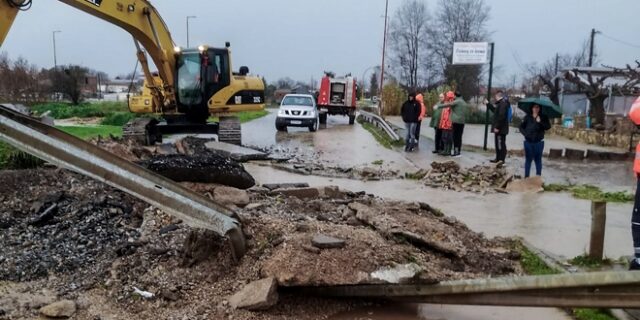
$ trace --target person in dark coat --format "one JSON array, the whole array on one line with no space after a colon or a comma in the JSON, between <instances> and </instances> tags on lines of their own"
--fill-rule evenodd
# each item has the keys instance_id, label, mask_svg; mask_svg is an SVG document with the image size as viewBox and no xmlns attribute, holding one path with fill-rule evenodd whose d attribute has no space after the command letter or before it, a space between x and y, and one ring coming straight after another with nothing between
<instances>
[{"instance_id":1,"label":"person in dark coat","mask_svg":"<svg viewBox=\"0 0 640 320\"><path fill-rule=\"evenodd\" d=\"M415 97L416 97L415 93L411 93L408 98L408 99L403 105L401 109L401 113L403 120L405 124L406 132L406 139L405 151L409 152L413 151L416 145L416 129L419 119L421 112L421 105L416 101Z\"/></svg>"},{"instance_id":2,"label":"person in dark coat","mask_svg":"<svg viewBox=\"0 0 640 320\"><path fill-rule=\"evenodd\" d=\"M525 157L525 179L530 177L531 166L532 162L535 162L537 176L541 176L542 172L542 157L544 149L544 140L545 132L551 128L551 125L548 117L541 113L541 107L538 105L533 105L531 109L531 114L527 114L524 118L520 126L520 131L523 135L525 139L524 143Z\"/></svg>"},{"instance_id":3,"label":"person in dark coat","mask_svg":"<svg viewBox=\"0 0 640 320\"><path fill-rule=\"evenodd\" d=\"M487 107L494 111L494 117L492 125L492 130L495 136L495 142L496 158L490 161L493 163L505 163L507 154L506 138L509 132L509 125L508 114L510 106L508 100L505 96L503 91L498 91L495 96L496 101L494 105L488 104Z\"/></svg>"}]
</instances>

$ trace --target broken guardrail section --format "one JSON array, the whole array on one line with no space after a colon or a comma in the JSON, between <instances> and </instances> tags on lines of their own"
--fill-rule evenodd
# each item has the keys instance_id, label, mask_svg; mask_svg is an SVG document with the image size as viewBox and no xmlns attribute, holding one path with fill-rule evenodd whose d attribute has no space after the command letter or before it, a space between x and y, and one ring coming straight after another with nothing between
<instances>
[{"instance_id":1,"label":"broken guardrail section","mask_svg":"<svg viewBox=\"0 0 640 320\"><path fill-rule=\"evenodd\" d=\"M214 231L221 236L226 236L230 243L234 259L239 260L246 252L245 238L238 221L231 210L213 201L187 189L169 180L108 152L92 144L65 133L53 127L44 124L38 119L25 115L8 105L0 105L0 139L25 152L49 162L100 181L134 196L182 220L190 226Z\"/></svg>"}]
</instances>

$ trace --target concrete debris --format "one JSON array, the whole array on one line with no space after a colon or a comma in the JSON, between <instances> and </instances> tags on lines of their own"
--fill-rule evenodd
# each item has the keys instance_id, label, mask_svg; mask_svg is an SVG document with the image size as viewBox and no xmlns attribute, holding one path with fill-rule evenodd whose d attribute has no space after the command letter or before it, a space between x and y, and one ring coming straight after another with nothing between
<instances>
[{"instance_id":1,"label":"concrete debris","mask_svg":"<svg viewBox=\"0 0 640 320\"><path fill-rule=\"evenodd\" d=\"M391 267L386 267L371 273L371 278L382 281L386 283L395 284L403 284L408 283L424 270L419 266L413 263L408 264L404 264Z\"/></svg>"},{"instance_id":2,"label":"concrete debris","mask_svg":"<svg viewBox=\"0 0 640 320\"><path fill-rule=\"evenodd\" d=\"M76 302L68 300L63 300L48 305L41 308L39 311L43 316L51 318L68 318L72 316L76 313Z\"/></svg>"},{"instance_id":3,"label":"concrete debris","mask_svg":"<svg viewBox=\"0 0 640 320\"><path fill-rule=\"evenodd\" d=\"M224 205L235 205L239 207L245 207L250 203L250 199L249 195L247 191L235 188L223 186L215 187L213 196L214 200Z\"/></svg>"},{"instance_id":4,"label":"concrete debris","mask_svg":"<svg viewBox=\"0 0 640 320\"><path fill-rule=\"evenodd\" d=\"M247 285L240 291L229 298L229 304L234 308L246 309L254 311L262 310L266 310L277 304L278 300L278 294L277 290L278 286L276 279L272 277L252 282Z\"/></svg>"},{"instance_id":5,"label":"concrete debris","mask_svg":"<svg viewBox=\"0 0 640 320\"><path fill-rule=\"evenodd\" d=\"M268 159L268 154L262 152L257 150L227 143L215 141L209 141L204 144L206 148L215 153L225 157L228 157L236 161L242 162L246 162L256 160L264 160Z\"/></svg>"},{"instance_id":6,"label":"concrete debris","mask_svg":"<svg viewBox=\"0 0 640 320\"><path fill-rule=\"evenodd\" d=\"M289 197L295 197L301 199L311 199L320 197L320 190L317 188L293 188L289 189L276 189L271 193L275 195L279 194Z\"/></svg>"},{"instance_id":7,"label":"concrete debris","mask_svg":"<svg viewBox=\"0 0 640 320\"><path fill-rule=\"evenodd\" d=\"M139 288L135 287L133 287L133 290L134 294L146 299L150 299L154 298L155 295L153 293L146 291L140 290Z\"/></svg>"},{"instance_id":8,"label":"concrete debris","mask_svg":"<svg viewBox=\"0 0 640 320\"><path fill-rule=\"evenodd\" d=\"M263 184L262 186L270 190L281 189L303 188L307 188L310 187L308 183L281 183L279 184Z\"/></svg>"},{"instance_id":9,"label":"concrete debris","mask_svg":"<svg viewBox=\"0 0 640 320\"><path fill-rule=\"evenodd\" d=\"M455 161L448 161L446 162L434 162L431 164L432 168L423 179L424 183L428 186L448 190L473 192L476 193L485 193L496 192L495 188L501 188L507 182L514 177L508 173L506 168L494 166L477 166L467 169L463 169Z\"/></svg>"},{"instance_id":10,"label":"concrete debris","mask_svg":"<svg viewBox=\"0 0 640 320\"><path fill-rule=\"evenodd\" d=\"M343 248L346 244L345 240L340 239L322 234L318 234L313 237L312 241L312 245L317 248L322 249L332 249Z\"/></svg>"}]
</instances>

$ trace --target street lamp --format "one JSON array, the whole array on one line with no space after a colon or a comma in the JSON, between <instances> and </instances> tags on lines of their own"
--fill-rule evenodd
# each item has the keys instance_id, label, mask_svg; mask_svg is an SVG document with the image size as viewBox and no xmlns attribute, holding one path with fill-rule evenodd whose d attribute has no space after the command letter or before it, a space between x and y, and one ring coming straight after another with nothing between
<instances>
[{"instance_id":1,"label":"street lamp","mask_svg":"<svg viewBox=\"0 0 640 320\"><path fill-rule=\"evenodd\" d=\"M58 70L57 69L57 61L56 44L56 34L61 32L60 30L56 30L52 32L53 42L53 46L54 64L54 69Z\"/></svg>"},{"instance_id":2,"label":"street lamp","mask_svg":"<svg viewBox=\"0 0 640 320\"><path fill-rule=\"evenodd\" d=\"M196 16L187 16L186 18L187 36L187 48L190 48L189 29L189 20L197 18Z\"/></svg>"}]
</instances>

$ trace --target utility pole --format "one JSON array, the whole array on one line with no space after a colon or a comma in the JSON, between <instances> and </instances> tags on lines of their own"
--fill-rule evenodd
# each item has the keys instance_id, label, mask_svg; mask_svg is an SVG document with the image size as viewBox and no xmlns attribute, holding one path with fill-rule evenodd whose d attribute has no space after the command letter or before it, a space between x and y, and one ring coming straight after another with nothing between
<instances>
[{"instance_id":1,"label":"utility pole","mask_svg":"<svg viewBox=\"0 0 640 320\"><path fill-rule=\"evenodd\" d=\"M491 52L490 57L490 62L489 75L487 93L487 101L491 102L492 96L491 92L492 90L493 73L494 65L494 61L495 43L490 43L490 48ZM488 150L488 146L489 124L489 108L486 109L485 116L485 124L484 141L483 150Z\"/></svg>"},{"instance_id":2,"label":"utility pole","mask_svg":"<svg viewBox=\"0 0 640 320\"><path fill-rule=\"evenodd\" d=\"M559 53L556 54L555 63L555 72L554 76L555 80L554 83L556 90L558 90L559 84L559 80L557 76L559 71L559 62L560 56L559 58Z\"/></svg>"},{"instance_id":3,"label":"utility pole","mask_svg":"<svg viewBox=\"0 0 640 320\"><path fill-rule=\"evenodd\" d=\"M592 28L590 39L590 47L589 58L589 62L588 66L591 67L593 66L594 51L595 41L595 35L600 32L598 32L595 28L593 30Z\"/></svg>"},{"instance_id":4,"label":"utility pole","mask_svg":"<svg viewBox=\"0 0 640 320\"><path fill-rule=\"evenodd\" d=\"M187 37L187 48L190 48L189 29L189 20L197 18L196 16L188 16L186 17Z\"/></svg>"},{"instance_id":5,"label":"utility pole","mask_svg":"<svg viewBox=\"0 0 640 320\"><path fill-rule=\"evenodd\" d=\"M57 61L56 42L56 34L61 32L60 30L56 30L52 32L53 44L53 48L54 66L54 70L57 70Z\"/></svg>"},{"instance_id":6,"label":"utility pole","mask_svg":"<svg viewBox=\"0 0 640 320\"><path fill-rule=\"evenodd\" d=\"M388 12L389 0L386 0L385 17L383 42L382 63L381 68L380 93L379 91L380 99L380 115L383 116L383 110L384 106L383 99L384 77L385 73L385 56L386 50L387 32L388 16Z\"/></svg>"}]
</instances>

